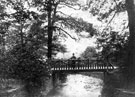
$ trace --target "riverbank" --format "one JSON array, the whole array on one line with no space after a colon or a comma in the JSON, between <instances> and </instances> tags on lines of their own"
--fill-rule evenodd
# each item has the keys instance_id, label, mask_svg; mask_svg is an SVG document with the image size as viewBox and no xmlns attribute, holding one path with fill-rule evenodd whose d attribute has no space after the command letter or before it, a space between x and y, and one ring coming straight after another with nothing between
<instances>
[{"instance_id":1,"label":"riverbank","mask_svg":"<svg viewBox=\"0 0 135 97\"><path fill-rule=\"evenodd\" d=\"M119 71L112 73L107 75L104 81L104 85L102 91L102 96L100 97L112 97L110 96L115 97L135 97L135 82L133 83L129 83L125 78L125 76L123 76L123 73Z\"/></svg>"},{"instance_id":2,"label":"riverbank","mask_svg":"<svg viewBox=\"0 0 135 97\"><path fill-rule=\"evenodd\" d=\"M44 79L44 83L46 83L39 89L33 86L31 86L29 87L31 92L26 91L28 90L28 89L25 84L25 83L22 82L14 79L1 78L0 81L0 97L38 97L36 96L31 96L34 95L41 95L41 97L46 97L45 94L46 96L48 92L52 89L51 80L49 79Z\"/></svg>"}]
</instances>

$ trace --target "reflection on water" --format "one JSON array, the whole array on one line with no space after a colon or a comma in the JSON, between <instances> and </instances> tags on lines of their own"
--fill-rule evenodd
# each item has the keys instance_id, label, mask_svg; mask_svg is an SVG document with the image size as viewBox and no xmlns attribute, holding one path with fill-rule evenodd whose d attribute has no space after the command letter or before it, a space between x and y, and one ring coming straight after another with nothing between
<instances>
[{"instance_id":1,"label":"reflection on water","mask_svg":"<svg viewBox=\"0 0 135 97\"><path fill-rule=\"evenodd\" d=\"M64 83L62 83L56 87L56 88L51 91L50 92L47 97L99 97L100 94L102 89L102 85L103 81L100 79L89 76L87 76L79 74L70 74L72 75L68 75L67 78L66 82Z\"/></svg>"}]
</instances>

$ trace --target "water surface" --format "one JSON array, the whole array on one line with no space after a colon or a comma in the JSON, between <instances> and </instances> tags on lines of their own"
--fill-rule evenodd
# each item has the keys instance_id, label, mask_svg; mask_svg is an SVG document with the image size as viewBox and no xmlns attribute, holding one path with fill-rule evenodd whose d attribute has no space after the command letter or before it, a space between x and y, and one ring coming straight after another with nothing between
<instances>
[{"instance_id":1,"label":"water surface","mask_svg":"<svg viewBox=\"0 0 135 97\"><path fill-rule=\"evenodd\" d=\"M102 94L101 93L103 82L101 79L92 77L93 76L88 76L80 74L69 74L67 77L67 78L65 83L61 83L59 82L60 84L54 89L53 89L49 92L47 97L98 97Z\"/></svg>"}]
</instances>

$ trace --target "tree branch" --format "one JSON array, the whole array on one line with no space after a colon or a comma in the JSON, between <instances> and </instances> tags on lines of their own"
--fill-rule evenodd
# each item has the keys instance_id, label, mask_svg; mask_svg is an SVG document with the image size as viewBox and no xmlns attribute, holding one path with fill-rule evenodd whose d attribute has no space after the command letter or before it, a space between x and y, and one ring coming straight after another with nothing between
<instances>
[{"instance_id":1,"label":"tree branch","mask_svg":"<svg viewBox=\"0 0 135 97\"><path fill-rule=\"evenodd\" d=\"M54 28L58 28L57 29L62 31L66 34L71 38L75 40L78 40L75 38L71 36L73 35L71 35L66 31L59 27L54 26L56 27Z\"/></svg>"},{"instance_id":2,"label":"tree branch","mask_svg":"<svg viewBox=\"0 0 135 97\"><path fill-rule=\"evenodd\" d=\"M104 31L112 21L114 18L117 12L116 10L115 12L110 20L107 24L105 28L103 29L102 34ZM118 5L116 1L117 0L114 0L114 1L116 5L117 8L118 6Z\"/></svg>"},{"instance_id":3,"label":"tree branch","mask_svg":"<svg viewBox=\"0 0 135 97\"><path fill-rule=\"evenodd\" d=\"M58 4L57 2L55 5L54 12L52 18L52 25L54 25L56 19L56 15L57 11L56 12Z\"/></svg>"},{"instance_id":4,"label":"tree branch","mask_svg":"<svg viewBox=\"0 0 135 97\"><path fill-rule=\"evenodd\" d=\"M81 9L81 5L77 3L75 4L71 4L66 2L62 2L61 5L62 5L66 6L75 10L80 10ZM73 7L74 6L79 6L79 8L78 9ZM63 3L64 4L62 4L62 3Z\"/></svg>"},{"instance_id":5,"label":"tree branch","mask_svg":"<svg viewBox=\"0 0 135 97\"><path fill-rule=\"evenodd\" d=\"M64 15L72 18L71 15L73 14L69 15L68 15L60 11L57 11L58 14L58 12Z\"/></svg>"},{"instance_id":6,"label":"tree branch","mask_svg":"<svg viewBox=\"0 0 135 97\"><path fill-rule=\"evenodd\" d=\"M110 23L111 23L115 16L116 14L116 10L114 14L112 17L108 23L107 22L106 29Z\"/></svg>"},{"instance_id":7,"label":"tree branch","mask_svg":"<svg viewBox=\"0 0 135 97\"><path fill-rule=\"evenodd\" d=\"M116 1L117 0L114 0L115 3L118 8L118 5Z\"/></svg>"}]
</instances>

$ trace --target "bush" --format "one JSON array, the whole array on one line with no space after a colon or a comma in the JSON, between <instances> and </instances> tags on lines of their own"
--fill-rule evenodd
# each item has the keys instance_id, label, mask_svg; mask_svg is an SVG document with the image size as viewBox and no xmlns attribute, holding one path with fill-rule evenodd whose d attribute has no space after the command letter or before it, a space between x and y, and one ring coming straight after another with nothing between
<instances>
[{"instance_id":1,"label":"bush","mask_svg":"<svg viewBox=\"0 0 135 97\"><path fill-rule=\"evenodd\" d=\"M50 77L50 71L48 64L44 61L40 55L36 53L36 49L32 47L25 46L24 45L22 49L20 45L18 45L15 47L10 51L5 54L5 56L0 58L0 67L1 65L0 72L1 76L3 77L19 80L25 83L25 84L29 84L38 86L40 87L41 86L43 82L43 78L47 78ZM27 85L29 86L31 85Z\"/></svg>"},{"instance_id":2,"label":"bush","mask_svg":"<svg viewBox=\"0 0 135 97\"><path fill-rule=\"evenodd\" d=\"M49 77L50 72L48 66L48 65L45 61L40 58L42 57L38 55L35 50L31 48L26 48L24 45L23 50L21 47L17 47L13 49L11 53L16 60L16 63L15 63L11 66L9 71L9 75L16 79L19 79L25 81L33 81L37 79L41 79L39 78L45 76L45 77Z\"/></svg>"}]
</instances>

